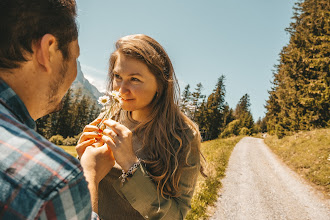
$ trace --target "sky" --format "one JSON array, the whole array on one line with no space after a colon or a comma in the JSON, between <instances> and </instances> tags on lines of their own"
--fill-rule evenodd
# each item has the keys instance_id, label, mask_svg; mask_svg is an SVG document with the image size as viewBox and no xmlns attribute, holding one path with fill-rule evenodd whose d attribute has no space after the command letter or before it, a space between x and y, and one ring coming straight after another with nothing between
<instances>
[{"instance_id":1,"label":"sky","mask_svg":"<svg viewBox=\"0 0 330 220\"><path fill-rule=\"evenodd\" d=\"M274 0L270 1L260 0L177 0L128 0L124 1L102 0L89 1L85 0L77 0L78 15L80 55L79 60L85 77L101 91L104 91L107 76L108 62L110 55L114 50L114 44L121 37L132 34L145 34L151 36L163 46L171 59L180 85L181 93L186 85L190 84L190 91L194 91L198 83L202 83L204 88L202 93L207 96L212 93L218 79L221 75L225 75L226 96L225 100L233 110L242 96L247 93L250 97L251 111L255 121L260 117L264 117L266 110L264 106L268 97L268 92L271 88L272 84L274 65L278 64L279 54L282 48L289 43L290 35L284 31L292 23L293 7L296 0Z\"/></svg>"}]
</instances>

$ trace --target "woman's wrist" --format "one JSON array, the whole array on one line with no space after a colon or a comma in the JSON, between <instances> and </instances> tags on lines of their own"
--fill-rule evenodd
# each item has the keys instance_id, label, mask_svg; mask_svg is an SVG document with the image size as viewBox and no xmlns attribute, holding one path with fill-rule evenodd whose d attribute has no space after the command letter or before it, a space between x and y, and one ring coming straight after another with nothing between
<instances>
[{"instance_id":1,"label":"woman's wrist","mask_svg":"<svg viewBox=\"0 0 330 220\"><path fill-rule=\"evenodd\" d=\"M126 161L127 163L121 165L123 171L126 172L135 164L139 162L139 159L137 157L133 158L134 159L128 161L128 160Z\"/></svg>"},{"instance_id":2,"label":"woman's wrist","mask_svg":"<svg viewBox=\"0 0 330 220\"><path fill-rule=\"evenodd\" d=\"M127 171L123 170L122 169L121 182L123 183L131 177L133 176L133 175L140 165L141 163L139 158L138 161L131 166Z\"/></svg>"}]
</instances>

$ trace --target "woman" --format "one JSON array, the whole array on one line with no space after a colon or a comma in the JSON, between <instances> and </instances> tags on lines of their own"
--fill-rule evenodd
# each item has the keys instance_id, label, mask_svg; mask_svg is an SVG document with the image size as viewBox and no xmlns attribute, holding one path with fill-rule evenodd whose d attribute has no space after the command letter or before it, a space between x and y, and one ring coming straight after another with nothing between
<instances>
[{"instance_id":1,"label":"woman","mask_svg":"<svg viewBox=\"0 0 330 220\"><path fill-rule=\"evenodd\" d=\"M98 193L98 212L101 219L183 219L186 215L190 208L190 204L200 167L200 135L197 126L183 114L178 107L179 91L172 64L167 54L160 44L153 39L145 35L131 35L119 39L116 44L116 49L110 58L108 91L114 90L121 92L122 108L118 116L118 122L111 120L103 121L107 128L103 130L101 141L107 144L112 151L116 164L112 169L102 180L99 184ZM82 149L91 143L94 138L100 138L93 131L99 131L95 121L86 127L77 146L78 156L82 155Z\"/></svg>"}]
</instances>

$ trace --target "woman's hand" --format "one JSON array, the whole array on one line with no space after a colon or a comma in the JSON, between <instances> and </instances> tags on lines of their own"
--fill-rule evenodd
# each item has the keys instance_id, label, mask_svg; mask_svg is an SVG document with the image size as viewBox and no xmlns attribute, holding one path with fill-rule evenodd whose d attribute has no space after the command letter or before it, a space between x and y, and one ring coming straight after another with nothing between
<instances>
[{"instance_id":1,"label":"woman's hand","mask_svg":"<svg viewBox=\"0 0 330 220\"><path fill-rule=\"evenodd\" d=\"M138 162L138 159L135 154L133 150L132 143L132 133L128 128L121 124L113 120L105 120L103 123L111 129L106 128L103 132L102 140L110 147L117 162L122 168L126 173L131 167L134 163Z\"/></svg>"}]
</instances>

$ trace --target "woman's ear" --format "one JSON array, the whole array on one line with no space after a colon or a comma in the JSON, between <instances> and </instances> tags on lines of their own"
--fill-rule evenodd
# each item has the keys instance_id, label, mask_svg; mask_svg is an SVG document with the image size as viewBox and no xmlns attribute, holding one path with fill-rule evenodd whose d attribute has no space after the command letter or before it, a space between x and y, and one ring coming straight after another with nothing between
<instances>
[{"instance_id":1,"label":"woman's ear","mask_svg":"<svg viewBox=\"0 0 330 220\"><path fill-rule=\"evenodd\" d=\"M34 48L36 56L36 60L38 64L44 71L48 72L52 72L52 67L51 63L55 57L57 53L55 52L59 49L57 49L57 41L55 37L53 35L49 34L45 34L38 43L39 44L34 44Z\"/></svg>"}]
</instances>

